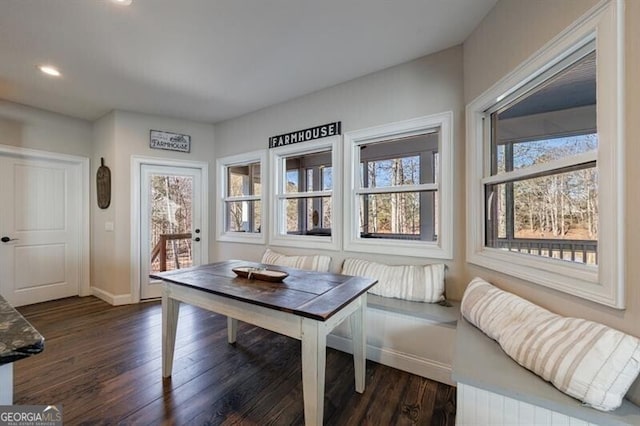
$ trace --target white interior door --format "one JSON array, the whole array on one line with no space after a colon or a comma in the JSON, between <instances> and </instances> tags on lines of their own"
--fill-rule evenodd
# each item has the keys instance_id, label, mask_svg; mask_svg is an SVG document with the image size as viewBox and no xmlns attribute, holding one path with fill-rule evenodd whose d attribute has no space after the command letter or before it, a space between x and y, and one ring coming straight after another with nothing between
<instances>
[{"instance_id":1,"label":"white interior door","mask_svg":"<svg viewBox=\"0 0 640 426\"><path fill-rule=\"evenodd\" d=\"M82 268L81 237L82 215L82 170L81 165L64 161L22 158L10 155L0 154L0 258L0 292L13 306L18 306L71 296L78 294Z\"/></svg>"},{"instance_id":2,"label":"white interior door","mask_svg":"<svg viewBox=\"0 0 640 426\"><path fill-rule=\"evenodd\" d=\"M202 248L206 241L205 233L202 227L202 210L203 204L201 198L202 172L197 168L141 164L141 207L141 245L141 264L140 291L141 299L157 298L161 296L161 281L149 279L149 273L183 268L202 264Z\"/></svg>"}]
</instances>

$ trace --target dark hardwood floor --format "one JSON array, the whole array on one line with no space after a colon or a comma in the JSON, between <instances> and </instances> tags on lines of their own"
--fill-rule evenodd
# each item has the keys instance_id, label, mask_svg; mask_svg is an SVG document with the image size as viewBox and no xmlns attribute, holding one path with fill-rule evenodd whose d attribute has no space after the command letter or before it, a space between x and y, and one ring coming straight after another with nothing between
<instances>
[{"instance_id":1,"label":"dark hardwood floor","mask_svg":"<svg viewBox=\"0 0 640 426\"><path fill-rule=\"evenodd\" d=\"M173 377L163 380L161 376L161 308L159 302L113 307L93 297L58 300L19 308L20 312L46 337L44 353L15 363L15 404L62 404L65 425L87 424L156 425L161 424L194 425L303 425L303 415L300 342L247 324L240 324L236 345L226 343L226 318L188 305L182 305L179 319ZM455 420L455 388L368 361L365 394L357 394L354 389L352 356L329 348L327 358L324 418L327 425L453 425Z\"/></svg>"}]
</instances>

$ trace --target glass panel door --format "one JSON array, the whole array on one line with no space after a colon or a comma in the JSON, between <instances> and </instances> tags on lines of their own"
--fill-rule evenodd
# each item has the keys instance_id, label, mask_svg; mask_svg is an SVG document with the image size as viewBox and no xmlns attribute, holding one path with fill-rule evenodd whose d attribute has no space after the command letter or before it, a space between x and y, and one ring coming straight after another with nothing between
<instances>
[{"instance_id":1,"label":"glass panel door","mask_svg":"<svg viewBox=\"0 0 640 426\"><path fill-rule=\"evenodd\" d=\"M201 235L199 211L200 202L199 198L200 170L188 168L142 165L142 185L141 202L142 222L141 299L161 296L161 282L148 279L149 274L194 266L200 264L200 247Z\"/></svg>"}]
</instances>

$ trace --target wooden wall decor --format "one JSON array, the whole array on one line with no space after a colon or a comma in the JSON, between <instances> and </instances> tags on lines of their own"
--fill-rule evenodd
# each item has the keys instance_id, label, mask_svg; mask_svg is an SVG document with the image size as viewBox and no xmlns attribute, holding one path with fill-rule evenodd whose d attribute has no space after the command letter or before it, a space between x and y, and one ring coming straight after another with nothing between
<instances>
[{"instance_id":1,"label":"wooden wall decor","mask_svg":"<svg viewBox=\"0 0 640 426\"><path fill-rule=\"evenodd\" d=\"M104 209L108 208L110 204L111 196L111 177L110 170L104 163L104 158L101 157L101 166L98 168L96 177L97 193L97 201L99 208Z\"/></svg>"}]
</instances>

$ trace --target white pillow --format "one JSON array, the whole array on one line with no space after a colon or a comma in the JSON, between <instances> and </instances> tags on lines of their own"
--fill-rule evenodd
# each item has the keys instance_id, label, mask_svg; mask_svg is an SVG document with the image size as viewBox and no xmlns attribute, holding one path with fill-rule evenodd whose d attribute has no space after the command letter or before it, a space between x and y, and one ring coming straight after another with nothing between
<instances>
[{"instance_id":1,"label":"white pillow","mask_svg":"<svg viewBox=\"0 0 640 426\"><path fill-rule=\"evenodd\" d=\"M261 261L261 263L280 266L323 272L328 272L331 259L329 256L320 255L298 256L290 256L279 253L270 249L266 249Z\"/></svg>"},{"instance_id":2,"label":"white pillow","mask_svg":"<svg viewBox=\"0 0 640 426\"><path fill-rule=\"evenodd\" d=\"M466 319L499 343L503 350L518 363L553 384L556 388L594 408L604 411L611 411L620 406L627 391L640 372L640 340L604 325L583 319L562 317L510 293L501 290L479 278L474 278L465 291L461 305L461 312Z\"/></svg>"},{"instance_id":3,"label":"white pillow","mask_svg":"<svg viewBox=\"0 0 640 426\"><path fill-rule=\"evenodd\" d=\"M393 266L359 259L349 258L343 262L342 274L347 275L367 277L377 279L378 283L369 290L370 293L391 298L432 303L443 301L445 288L444 278L445 264L438 264L422 266L410 265Z\"/></svg>"}]
</instances>

